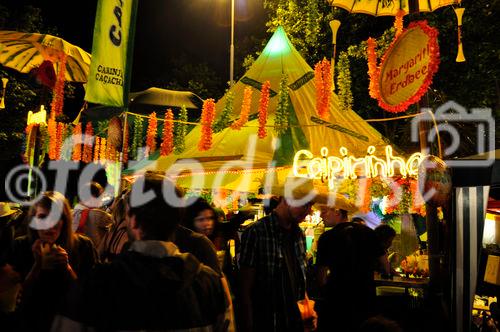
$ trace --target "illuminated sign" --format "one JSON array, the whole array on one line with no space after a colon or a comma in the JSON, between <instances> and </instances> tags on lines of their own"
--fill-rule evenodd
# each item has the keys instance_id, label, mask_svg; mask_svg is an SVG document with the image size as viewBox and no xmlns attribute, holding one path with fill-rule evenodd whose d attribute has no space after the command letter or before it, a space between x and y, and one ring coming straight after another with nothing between
<instances>
[{"instance_id":1,"label":"illuminated sign","mask_svg":"<svg viewBox=\"0 0 500 332\"><path fill-rule=\"evenodd\" d=\"M293 170L294 176L328 180L329 189L333 189L335 179L342 177L347 178L356 179L358 176L373 177L379 176L384 177L391 177L395 175L397 170L402 177L417 177L419 164L424 159L424 155L420 153L413 153L407 160L393 155L393 150L391 146L385 146L385 158L380 158L374 155L376 148L373 146L369 146L365 157L357 158L348 154L347 148L341 146L340 151L341 157L331 156L328 155L329 151L326 147L321 148L321 157L316 157L308 150L300 150L294 155Z\"/></svg>"},{"instance_id":2,"label":"illuminated sign","mask_svg":"<svg viewBox=\"0 0 500 332\"><path fill-rule=\"evenodd\" d=\"M27 123L27 125L36 124L46 124L46 112L43 105L42 104L40 111L35 113L34 113L31 111L28 112Z\"/></svg>"}]
</instances>

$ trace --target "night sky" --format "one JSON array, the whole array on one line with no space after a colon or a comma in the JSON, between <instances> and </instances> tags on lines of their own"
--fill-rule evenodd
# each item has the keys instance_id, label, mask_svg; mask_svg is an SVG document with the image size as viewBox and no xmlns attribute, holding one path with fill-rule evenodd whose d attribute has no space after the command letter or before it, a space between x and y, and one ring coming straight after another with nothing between
<instances>
[{"instance_id":1,"label":"night sky","mask_svg":"<svg viewBox=\"0 0 500 332\"><path fill-rule=\"evenodd\" d=\"M230 0L139 0L137 19L131 91L141 88L141 82L153 80L167 70L169 64L167 60L182 55L189 63L205 62L224 79L229 77ZM9 8L20 8L28 4L41 8L45 25L57 27L59 36L68 41L83 48L90 53L92 48L92 40L97 0L73 1L35 0L1 0ZM238 48L238 40L257 32L261 35L265 28L265 15L261 0L236 0L236 25L235 47Z\"/></svg>"}]
</instances>

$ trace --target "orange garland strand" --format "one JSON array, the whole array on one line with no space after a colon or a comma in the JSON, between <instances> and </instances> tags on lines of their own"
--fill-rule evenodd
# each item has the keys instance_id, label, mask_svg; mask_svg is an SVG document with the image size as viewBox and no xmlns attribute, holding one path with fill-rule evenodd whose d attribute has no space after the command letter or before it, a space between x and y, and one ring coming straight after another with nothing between
<instances>
[{"instance_id":1,"label":"orange garland strand","mask_svg":"<svg viewBox=\"0 0 500 332\"><path fill-rule=\"evenodd\" d=\"M82 153L82 147L81 143L82 139L82 127L81 123L78 123L73 129L73 143L72 160L75 161L81 161Z\"/></svg>"},{"instance_id":2,"label":"orange garland strand","mask_svg":"<svg viewBox=\"0 0 500 332\"><path fill-rule=\"evenodd\" d=\"M61 150L63 142L63 136L65 129L65 124L61 122L58 122L57 125L56 144L56 160L60 160L61 158Z\"/></svg>"},{"instance_id":3,"label":"orange garland strand","mask_svg":"<svg viewBox=\"0 0 500 332\"><path fill-rule=\"evenodd\" d=\"M82 159L83 162L88 163L92 162L92 150L93 144L92 146L93 131L92 122L87 122L85 132L84 145Z\"/></svg>"},{"instance_id":4,"label":"orange garland strand","mask_svg":"<svg viewBox=\"0 0 500 332\"><path fill-rule=\"evenodd\" d=\"M372 184L372 180L371 178L367 178L363 180L367 182L365 182L363 200L361 205L360 210L362 213L366 213L370 212L371 208L372 196L370 190L370 188Z\"/></svg>"},{"instance_id":5,"label":"orange garland strand","mask_svg":"<svg viewBox=\"0 0 500 332\"><path fill-rule=\"evenodd\" d=\"M99 159L101 163L105 163L107 156L107 142L106 138L101 138L100 141L99 155Z\"/></svg>"},{"instance_id":6,"label":"orange garland strand","mask_svg":"<svg viewBox=\"0 0 500 332\"><path fill-rule=\"evenodd\" d=\"M173 135L174 127L173 122L174 118L173 113L171 109L170 110L169 108L165 114L165 118L163 132L163 139L161 145L161 152L160 152L162 156L166 156L172 153L174 148L173 140L174 136Z\"/></svg>"},{"instance_id":7,"label":"orange garland strand","mask_svg":"<svg viewBox=\"0 0 500 332\"><path fill-rule=\"evenodd\" d=\"M94 163L98 163L100 154L99 148L100 150L100 137L96 136L98 137L95 137L94 154L93 159Z\"/></svg>"},{"instance_id":8,"label":"orange garland strand","mask_svg":"<svg viewBox=\"0 0 500 332\"><path fill-rule=\"evenodd\" d=\"M157 126L157 119L156 114L154 111L149 117L147 133L146 142L146 158L156 150L156 146Z\"/></svg>"},{"instance_id":9,"label":"orange garland strand","mask_svg":"<svg viewBox=\"0 0 500 332\"><path fill-rule=\"evenodd\" d=\"M259 104L259 122L258 137L262 139L266 137L267 133L266 132L266 128L268 109L269 102L270 90L271 85L269 80L266 80L262 86L260 99Z\"/></svg>"},{"instance_id":10,"label":"orange garland strand","mask_svg":"<svg viewBox=\"0 0 500 332\"><path fill-rule=\"evenodd\" d=\"M127 163L128 161L128 157L129 139L129 131L128 124L125 124L124 129L123 127L124 133L124 139L122 151L122 161L123 163Z\"/></svg>"},{"instance_id":11,"label":"orange garland strand","mask_svg":"<svg viewBox=\"0 0 500 332\"><path fill-rule=\"evenodd\" d=\"M249 114L250 112L251 104L252 92L253 94L252 88L249 86L244 89L244 93L241 110L239 119L236 121L231 125L231 129L238 130L240 130L248 121Z\"/></svg>"},{"instance_id":12,"label":"orange garland strand","mask_svg":"<svg viewBox=\"0 0 500 332\"><path fill-rule=\"evenodd\" d=\"M319 117L325 120L329 120L329 108L330 98L332 91L332 85L331 66L329 61L325 58L315 65L315 76L316 98L316 107L317 113Z\"/></svg>"},{"instance_id":13,"label":"orange garland strand","mask_svg":"<svg viewBox=\"0 0 500 332\"><path fill-rule=\"evenodd\" d=\"M201 123L201 135L200 140L198 144L198 149L201 151L205 151L210 149L212 144L212 124L215 118L215 104L214 99L208 99L204 101L202 110Z\"/></svg>"},{"instance_id":14,"label":"orange garland strand","mask_svg":"<svg viewBox=\"0 0 500 332\"><path fill-rule=\"evenodd\" d=\"M395 31L396 29L395 38L397 38L403 31L403 18L405 14L405 11L401 9L399 9L395 17L394 25Z\"/></svg>"},{"instance_id":15,"label":"orange garland strand","mask_svg":"<svg viewBox=\"0 0 500 332\"><path fill-rule=\"evenodd\" d=\"M376 99L380 95L378 89L378 84L376 84L379 76L379 69L377 65L376 44L376 40L370 37L367 41L367 50L368 68L368 72L370 80L369 85L369 94L372 98Z\"/></svg>"},{"instance_id":16,"label":"orange garland strand","mask_svg":"<svg viewBox=\"0 0 500 332\"><path fill-rule=\"evenodd\" d=\"M56 160L57 152L57 123L54 118L52 115L48 121L49 144L49 159L52 160Z\"/></svg>"},{"instance_id":17,"label":"orange garland strand","mask_svg":"<svg viewBox=\"0 0 500 332\"><path fill-rule=\"evenodd\" d=\"M64 95L65 76L67 55L63 54L59 60L59 71L57 74L57 79L53 91L53 96L51 104L51 113L55 114L55 116L59 116L63 113Z\"/></svg>"}]
</instances>

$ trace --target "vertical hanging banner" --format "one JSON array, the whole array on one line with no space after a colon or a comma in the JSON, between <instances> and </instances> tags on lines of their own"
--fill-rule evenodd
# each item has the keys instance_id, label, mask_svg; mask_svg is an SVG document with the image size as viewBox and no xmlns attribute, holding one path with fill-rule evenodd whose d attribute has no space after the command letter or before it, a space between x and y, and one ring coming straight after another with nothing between
<instances>
[{"instance_id":1,"label":"vertical hanging banner","mask_svg":"<svg viewBox=\"0 0 500 332\"><path fill-rule=\"evenodd\" d=\"M86 101L110 106L127 106L132 61L137 7L137 0L99 0L98 3L93 38L92 57L85 98Z\"/></svg>"}]
</instances>

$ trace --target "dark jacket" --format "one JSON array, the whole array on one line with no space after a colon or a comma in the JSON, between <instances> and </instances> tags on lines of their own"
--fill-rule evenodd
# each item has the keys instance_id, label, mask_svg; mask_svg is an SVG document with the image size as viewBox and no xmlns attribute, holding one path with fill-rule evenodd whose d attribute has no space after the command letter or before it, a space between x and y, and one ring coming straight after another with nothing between
<instances>
[{"instance_id":1,"label":"dark jacket","mask_svg":"<svg viewBox=\"0 0 500 332\"><path fill-rule=\"evenodd\" d=\"M76 292L69 295L68 312L62 313L67 317L104 331L128 330L173 330L214 326L220 316L224 314L226 302L220 276L207 266L200 264L196 258L190 254L180 254L172 243L156 241L138 241L133 243L130 250L119 255L109 264L98 266ZM161 252L161 246L168 243L169 251ZM71 302L71 298L78 300Z\"/></svg>"}]
</instances>

